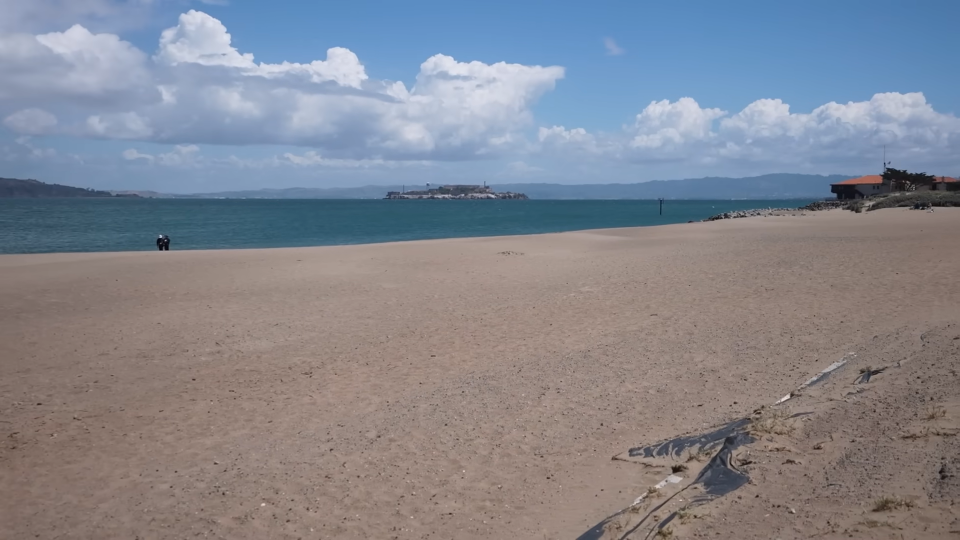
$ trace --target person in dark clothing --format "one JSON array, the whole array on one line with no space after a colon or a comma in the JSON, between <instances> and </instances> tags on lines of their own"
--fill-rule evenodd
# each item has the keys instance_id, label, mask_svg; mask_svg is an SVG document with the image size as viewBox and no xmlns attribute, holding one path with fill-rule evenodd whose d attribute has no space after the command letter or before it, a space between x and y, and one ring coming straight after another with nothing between
<instances>
[{"instance_id":1,"label":"person in dark clothing","mask_svg":"<svg viewBox=\"0 0 960 540\"><path fill-rule=\"evenodd\" d=\"M170 246L170 240L169 236L165 235L163 237L163 249L164 251L168 251Z\"/></svg>"},{"instance_id":2,"label":"person in dark clothing","mask_svg":"<svg viewBox=\"0 0 960 540\"><path fill-rule=\"evenodd\" d=\"M158 248L158 250L163 251L164 249L164 237L163 235L159 235L156 241L156 244Z\"/></svg>"}]
</instances>

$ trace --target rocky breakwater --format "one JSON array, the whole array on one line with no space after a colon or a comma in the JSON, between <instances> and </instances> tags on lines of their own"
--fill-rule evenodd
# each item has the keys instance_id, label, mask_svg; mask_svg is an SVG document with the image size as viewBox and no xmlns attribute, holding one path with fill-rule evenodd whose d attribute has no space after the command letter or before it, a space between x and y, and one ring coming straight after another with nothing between
<instances>
[{"instance_id":1,"label":"rocky breakwater","mask_svg":"<svg viewBox=\"0 0 960 540\"><path fill-rule=\"evenodd\" d=\"M713 221L727 219L732 219L754 217L763 217L777 215L804 215L800 209L792 208L770 208L766 209L753 209L727 212L709 217L702 221Z\"/></svg>"},{"instance_id":2,"label":"rocky breakwater","mask_svg":"<svg viewBox=\"0 0 960 540\"><path fill-rule=\"evenodd\" d=\"M850 203L849 201L841 200L827 200L825 201L816 201L800 208L800 210L813 211L819 211L835 209L846 209Z\"/></svg>"}]
</instances>

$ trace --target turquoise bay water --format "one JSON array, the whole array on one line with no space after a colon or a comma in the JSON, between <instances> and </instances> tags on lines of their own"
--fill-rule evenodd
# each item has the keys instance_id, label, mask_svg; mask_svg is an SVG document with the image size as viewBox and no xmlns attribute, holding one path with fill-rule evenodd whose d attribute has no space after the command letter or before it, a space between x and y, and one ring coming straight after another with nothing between
<instances>
[{"instance_id":1,"label":"turquoise bay water","mask_svg":"<svg viewBox=\"0 0 960 540\"><path fill-rule=\"evenodd\" d=\"M444 238L528 234L617 227L649 226L700 220L722 212L755 208L796 207L811 201L665 201L661 217L658 201L640 200L579 201L539 200L515 201L258 200L104 199L0 199L0 253L88 252L153 250L158 233L171 236L171 250L288 247L354 244Z\"/></svg>"}]
</instances>

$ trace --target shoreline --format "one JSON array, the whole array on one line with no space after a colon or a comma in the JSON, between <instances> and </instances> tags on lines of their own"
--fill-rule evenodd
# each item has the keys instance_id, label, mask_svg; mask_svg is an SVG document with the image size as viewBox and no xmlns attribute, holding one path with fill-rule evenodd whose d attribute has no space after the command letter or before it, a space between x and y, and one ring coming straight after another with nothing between
<instances>
[{"instance_id":1,"label":"shoreline","mask_svg":"<svg viewBox=\"0 0 960 540\"><path fill-rule=\"evenodd\" d=\"M552 232L525 233L483 236L459 236L363 243L331 244L304 246L291 246L207 249L173 249L164 253L168 255L172 253L211 254L215 253L272 252L307 250L405 245L413 245L421 243L436 243L458 241L498 240L545 237L560 235L634 231L660 229L682 226L710 224L719 221L724 221L728 219L702 219L704 220L625 227L614 227L568 230ZM156 249L145 248L140 250L114 251L69 251L30 253L0 253L0 262L6 258L25 257L89 256L120 257L156 252ZM772 217L799 217L799 215L780 215L768 214ZM742 217L765 217L766 215L751 215Z\"/></svg>"},{"instance_id":2,"label":"shoreline","mask_svg":"<svg viewBox=\"0 0 960 540\"><path fill-rule=\"evenodd\" d=\"M333 243L298 246L238 247L212 248L178 248L175 241L172 252L206 252L298 249L360 246L462 239L505 238L596 231L624 229L642 229L663 227L673 225L686 225L698 223L702 224L721 220L718 216L729 215L733 217L752 217L764 215L786 215L801 210L779 209L767 210L748 209L729 212L697 220L678 221L667 223L657 223L628 226L598 227L589 227L581 229L567 229L554 231L532 232L521 232L514 234L486 234L446 236L433 238L400 239L394 240L363 242ZM36 255L105 254L134 254L155 251L154 246L139 249L125 250L57 251L0 253L0 259L6 257Z\"/></svg>"}]
</instances>

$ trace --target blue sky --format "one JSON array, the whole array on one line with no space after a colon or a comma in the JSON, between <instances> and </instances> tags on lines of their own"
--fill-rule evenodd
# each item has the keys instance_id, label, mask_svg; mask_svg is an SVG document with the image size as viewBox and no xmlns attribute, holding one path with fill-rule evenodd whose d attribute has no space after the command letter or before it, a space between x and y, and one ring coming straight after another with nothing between
<instances>
[{"instance_id":1,"label":"blue sky","mask_svg":"<svg viewBox=\"0 0 960 540\"><path fill-rule=\"evenodd\" d=\"M597 129L612 129L627 121L649 101L692 96L709 106L736 111L758 98L778 97L805 112L830 101L845 102L869 99L874 93L923 91L941 112L956 112L959 101L956 33L960 10L958 2L823 1L683 2L508 2L496 0L465 5L455 2L355 2L337 3L287 2L282 10L258 9L255 1L207 9L227 24L239 49L256 52L260 61L310 61L331 46L345 46L357 53L374 76L414 84L415 66L433 54L442 53L461 60L565 66L568 72L561 88L545 97L535 110L545 123L570 124ZM606 56L602 40L610 36L625 52L621 56ZM153 46L152 34L143 46ZM895 31L904 38L884 35Z\"/></svg>"},{"instance_id":2,"label":"blue sky","mask_svg":"<svg viewBox=\"0 0 960 540\"><path fill-rule=\"evenodd\" d=\"M320 187L426 181L553 182L570 183L623 182L702 176L741 176L778 172L862 174L878 172L883 144L896 165L949 176L960 173L960 131L956 26L960 2L745 2L358 2L347 3L155 0L72 0L0 0L0 9L13 15L0 25L0 43L32 43L31 48L0 47L0 69L17 77L0 82L0 176L25 177L109 189L152 189L177 192L258 187Z\"/></svg>"}]
</instances>

